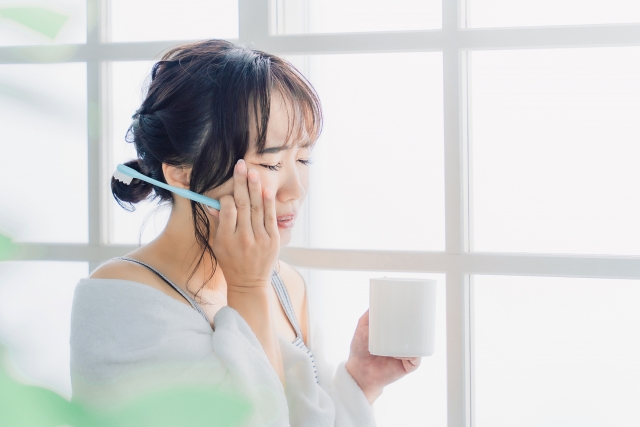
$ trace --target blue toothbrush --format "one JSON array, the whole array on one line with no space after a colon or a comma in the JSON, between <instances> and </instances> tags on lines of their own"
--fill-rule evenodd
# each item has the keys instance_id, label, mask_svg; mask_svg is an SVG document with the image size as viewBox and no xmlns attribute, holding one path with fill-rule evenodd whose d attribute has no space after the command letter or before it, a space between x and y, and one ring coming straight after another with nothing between
<instances>
[{"instance_id":1,"label":"blue toothbrush","mask_svg":"<svg viewBox=\"0 0 640 427\"><path fill-rule=\"evenodd\" d=\"M207 197L189 190L176 187L160 182L144 175L129 167L119 163L113 177L127 185L128 185L132 182L133 178L139 179L177 194L183 197L214 208L219 211L220 209L220 205L219 201Z\"/></svg>"}]
</instances>

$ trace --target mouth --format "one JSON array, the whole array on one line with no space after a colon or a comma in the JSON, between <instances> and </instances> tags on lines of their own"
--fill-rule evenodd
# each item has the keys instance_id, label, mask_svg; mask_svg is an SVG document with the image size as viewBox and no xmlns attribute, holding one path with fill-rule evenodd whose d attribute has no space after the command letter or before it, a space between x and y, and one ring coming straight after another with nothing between
<instances>
[{"instance_id":1,"label":"mouth","mask_svg":"<svg viewBox=\"0 0 640 427\"><path fill-rule=\"evenodd\" d=\"M288 228L292 228L295 222L296 216L296 214L287 214L285 215L281 215L277 217L277 223L279 228L287 229Z\"/></svg>"}]
</instances>

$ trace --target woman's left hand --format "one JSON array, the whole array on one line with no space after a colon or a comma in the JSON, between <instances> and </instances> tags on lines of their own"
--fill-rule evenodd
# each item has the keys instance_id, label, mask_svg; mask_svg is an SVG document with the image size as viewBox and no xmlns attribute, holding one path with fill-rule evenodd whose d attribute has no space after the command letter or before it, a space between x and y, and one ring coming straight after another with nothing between
<instances>
[{"instance_id":1,"label":"woman's left hand","mask_svg":"<svg viewBox=\"0 0 640 427\"><path fill-rule=\"evenodd\" d=\"M382 393L382 389L387 385L398 380L407 374L416 370L420 364L421 358L399 358L371 355L368 349L369 333L369 310L367 310L359 320L350 348L350 355L345 367L363 391L370 404Z\"/></svg>"}]
</instances>

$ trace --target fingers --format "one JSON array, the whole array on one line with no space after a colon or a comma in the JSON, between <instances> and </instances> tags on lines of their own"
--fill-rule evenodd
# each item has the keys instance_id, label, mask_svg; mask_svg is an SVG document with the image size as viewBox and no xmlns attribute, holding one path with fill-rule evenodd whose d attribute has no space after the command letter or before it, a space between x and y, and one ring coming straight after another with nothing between
<instances>
[{"instance_id":1,"label":"fingers","mask_svg":"<svg viewBox=\"0 0 640 427\"><path fill-rule=\"evenodd\" d=\"M264 196L264 227L269 236L273 239L279 239L279 233L278 229L274 195L272 189L265 189Z\"/></svg>"},{"instance_id":2,"label":"fingers","mask_svg":"<svg viewBox=\"0 0 640 427\"><path fill-rule=\"evenodd\" d=\"M259 173L255 169L250 169L247 175L249 183L249 187L251 219L251 224L253 232L255 236L266 235L264 220L263 200L262 189Z\"/></svg>"},{"instance_id":3,"label":"fingers","mask_svg":"<svg viewBox=\"0 0 640 427\"><path fill-rule=\"evenodd\" d=\"M392 357L395 359L409 362L414 365L416 365L420 363L421 358L417 357Z\"/></svg>"},{"instance_id":4,"label":"fingers","mask_svg":"<svg viewBox=\"0 0 640 427\"><path fill-rule=\"evenodd\" d=\"M204 207L209 214L217 220L219 220L220 214L219 210L216 209L210 206L204 205L205 204L201 205Z\"/></svg>"},{"instance_id":5,"label":"fingers","mask_svg":"<svg viewBox=\"0 0 640 427\"><path fill-rule=\"evenodd\" d=\"M421 359L422 358L410 358L412 359L407 359L403 360L403 366L406 372L409 373L415 371L418 367L420 363Z\"/></svg>"},{"instance_id":6,"label":"fingers","mask_svg":"<svg viewBox=\"0 0 640 427\"><path fill-rule=\"evenodd\" d=\"M369 309L367 309L367 310L360 318L358 322L358 326L367 326L369 323Z\"/></svg>"},{"instance_id":7,"label":"fingers","mask_svg":"<svg viewBox=\"0 0 640 427\"><path fill-rule=\"evenodd\" d=\"M421 360L422 359L418 357L408 358L394 357L394 359L400 360L405 371L405 372L409 373L414 371L419 367Z\"/></svg>"},{"instance_id":8,"label":"fingers","mask_svg":"<svg viewBox=\"0 0 640 427\"><path fill-rule=\"evenodd\" d=\"M229 232L232 226L231 234L238 232L250 236L267 235L272 238L279 238L274 195L272 191L263 190L259 173L254 169L247 170L247 166L243 159L240 159L234 169L233 184L233 196L222 196L220 200L221 206L219 220ZM223 206L222 198L231 197L234 206ZM217 216L209 210L213 217ZM222 211L228 211L225 215Z\"/></svg>"},{"instance_id":9,"label":"fingers","mask_svg":"<svg viewBox=\"0 0 640 427\"><path fill-rule=\"evenodd\" d=\"M219 214L219 224L216 230L216 235L233 235L236 229L237 212L234 198L230 195L223 195L219 200L221 207Z\"/></svg>"},{"instance_id":10,"label":"fingers","mask_svg":"<svg viewBox=\"0 0 640 427\"><path fill-rule=\"evenodd\" d=\"M248 189L247 176L247 170L246 165L243 159L240 159L237 163L234 170L234 188L233 199L234 197L237 213L237 225L235 229L238 232L252 233L253 235L251 224L251 202Z\"/></svg>"}]
</instances>

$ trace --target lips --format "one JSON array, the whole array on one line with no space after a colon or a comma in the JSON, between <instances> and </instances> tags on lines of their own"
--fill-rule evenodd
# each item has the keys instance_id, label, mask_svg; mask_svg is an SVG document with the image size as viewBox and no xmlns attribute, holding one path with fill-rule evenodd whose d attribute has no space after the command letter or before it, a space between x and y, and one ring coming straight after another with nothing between
<instances>
[{"instance_id":1,"label":"lips","mask_svg":"<svg viewBox=\"0 0 640 427\"><path fill-rule=\"evenodd\" d=\"M283 215L279 215L277 216L278 224L278 228L291 228L295 222L296 220L296 214L294 213L290 213L288 214Z\"/></svg>"}]
</instances>

